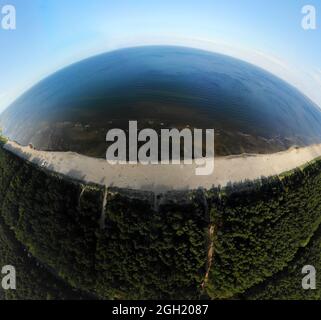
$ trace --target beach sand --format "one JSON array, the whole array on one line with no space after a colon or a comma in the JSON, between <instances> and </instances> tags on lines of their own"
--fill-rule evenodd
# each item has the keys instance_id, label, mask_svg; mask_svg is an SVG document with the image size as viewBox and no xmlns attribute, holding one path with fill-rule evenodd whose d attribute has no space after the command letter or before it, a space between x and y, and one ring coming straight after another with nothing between
<instances>
[{"instance_id":1,"label":"beach sand","mask_svg":"<svg viewBox=\"0 0 321 320\"><path fill-rule=\"evenodd\" d=\"M196 164L189 165L183 164L176 165L172 164L168 165L145 165L139 164L111 165L106 160L89 157L72 152L55 152L39 151L27 146L22 146L12 141L8 141L4 147L20 157L51 171L66 175L75 179L90 183L94 183L110 187L128 188L158 192L170 190L177 190L196 189L200 187L208 189L219 185L224 186L230 182L238 182L276 175L290 170L305 164L313 160L321 155L321 144L313 145L307 147L297 148L292 148L288 150L272 154L255 154L251 155L247 154L235 156L219 157L215 158L213 174L206 176L199 176L195 175Z\"/></svg>"}]
</instances>

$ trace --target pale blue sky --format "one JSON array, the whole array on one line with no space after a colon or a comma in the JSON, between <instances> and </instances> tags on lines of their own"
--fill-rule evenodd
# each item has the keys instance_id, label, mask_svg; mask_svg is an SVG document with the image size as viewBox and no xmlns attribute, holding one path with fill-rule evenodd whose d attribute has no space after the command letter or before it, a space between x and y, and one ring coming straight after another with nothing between
<instances>
[{"instance_id":1,"label":"pale blue sky","mask_svg":"<svg viewBox=\"0 0 321 320\"><path fill-rule=\"evenodd\" d=\"M69 64L89 56L116 48L146 44L175 44L199 47L232 55L261 66L283 78L296 86L321 106L321 0L132 0L0 0L0 8L5 4L14 4L17 11L17 29L13 31L0 30L0 111L4 109L10 102L25 90L44 77ZM304 31L301 27L301 8L307 4L315 5L318 14L317 31Z\"/></svg>"}]
</instances>

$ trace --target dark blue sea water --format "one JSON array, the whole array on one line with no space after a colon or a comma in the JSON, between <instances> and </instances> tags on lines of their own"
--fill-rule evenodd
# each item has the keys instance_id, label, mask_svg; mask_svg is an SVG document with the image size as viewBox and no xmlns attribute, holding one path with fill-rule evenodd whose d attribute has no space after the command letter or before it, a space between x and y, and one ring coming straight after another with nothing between
<instances>
[{"instance_id":1,"label":"dark blue sea water","mask_svg":"<svg viewBox=\"0 0 321 320\"><path fill-rule=\"evenodd\" d=\"M105 135L108 129L117 127L128 128L128 120L137 120L140 127L167 128L183 128L187 126L201 128L212 128L216 129L215 146L217 155L236 154L247 152L255 152L266 153L286 149L294 145L306 145L321 141L321 113L318 107L296 89L269 73L252 65L230 57L194 49L179 47L154 46L118 50L91 58L72 65L54 74L37 84L13 103L0 117L0 124L6 135L24 145L31 143L39 149L52 150L70 150L93 156L104 156L106 149Z\"/></svg>"}]
</instances>

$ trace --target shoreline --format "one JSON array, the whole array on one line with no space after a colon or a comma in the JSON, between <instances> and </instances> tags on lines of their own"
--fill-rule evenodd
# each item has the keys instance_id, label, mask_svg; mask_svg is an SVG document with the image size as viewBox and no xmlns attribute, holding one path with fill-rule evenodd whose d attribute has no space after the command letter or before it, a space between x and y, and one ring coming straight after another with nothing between
<instances>
[{"instance_id":1,"label":"shoreline","mask_svg":"<svg viewBox=\"0 0 321 320\"><path fill-rule=\"evenodd\" d=\"M183 190L196 189L200 187L207 189L217 185L225 186L229 183L235 183L277 175L295 169L321 156L321 144L317 144L299 148L293 147L287 150L271 154L247 154L214 158L214 172L207 176L199 176L195 175L196 164L188 165L182 164L158 165L152 164L146 165L138 164L112 165L103 159L93 158L73 152L61 152L41 151L33 149L28 146L22 146L12 140L4 144L5 149L28 161L48 170L88 183L93 183L108 187L126 188L147 191L162 192L172 190Z\"/></svg>"}]
</instances>

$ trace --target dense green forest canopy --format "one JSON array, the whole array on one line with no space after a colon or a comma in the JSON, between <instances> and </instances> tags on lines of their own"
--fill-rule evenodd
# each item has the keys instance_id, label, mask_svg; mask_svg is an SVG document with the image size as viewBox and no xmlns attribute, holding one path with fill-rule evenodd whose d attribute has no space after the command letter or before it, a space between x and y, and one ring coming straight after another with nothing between
<instances>
[{"instance_id":1,"label":"dense green forest canopy","mask_svg":"<svg viewBox=\"0 0 321 320\"><path fill-rule=\"evenodd\" d=\"M0 291L0 297L6 299L197 299L223 299L230 298L253 299L295 299L321 299L321 287L312 292L302 290L300 269L307 264L313 264L317 269L321 269L320 245L321 197L321 160L281 176L214 189L160 194L88 185L45 170L23 160L0 147L0 265L12 264L17 269L17 291ZM318 275L319 288L321 283Z\"/></svg>"}]
</instances>

